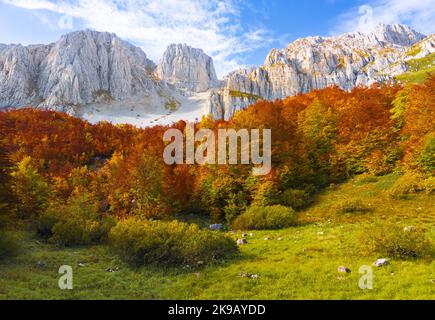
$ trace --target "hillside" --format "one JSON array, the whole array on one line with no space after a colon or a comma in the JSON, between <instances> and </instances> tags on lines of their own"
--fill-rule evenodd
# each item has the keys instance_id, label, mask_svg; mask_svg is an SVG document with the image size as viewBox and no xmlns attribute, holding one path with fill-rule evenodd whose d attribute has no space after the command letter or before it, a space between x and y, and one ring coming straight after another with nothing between
<instances>
[{"instance_id":1,"label":"hillside","mask_svg":"<svg viewBox=\"0 0 435 320\"><path fill-rule=\"evenodd\" d=\"M188 125L183 120L169 126L157 125L142 129L129 125L93 124L64 113L30 108L0 112L0 284L0 298L42 298L255 299L431 299L434 294L434 240L435 101L435 75L419 84L358 87L348 91L333 87L270 102L260 101L235 114L231 121L215 121L210 117L203 118L192 130L216 134L222 129L248 129L267 128L272 131L270 172L262 176L254 175L255 164L166 164L162 158L167 145L162 138L169 129L177 129L183 140L189 135ZM65 263L74 269L75 291L58 290L58 268ZM358 284L360 266L374 267L374 290L361 291ZM216 147L219 138L217 134L208 138Z\"/></svg>"},{"instance_id":2,"label":"hillside","mask_svg":"<svg viewBox=\"0 0 435 320\"><path fill-rule=\"evenodd\" d=\"M333 189L327 190L316 197L314 206L300 214L302 226L276 231L253 231L253 236L248 238L248 244L241 247L241 257L221 264L204 268L171 268L167 269L144 267L135 270L117 258L106 246L96 246L84 248L59 249L55 246L41 243L30 234L24 231L18 233L25 243L19 256L0 264L0 299L286 299L433 299L435 291L434 259L404 260L391 259L389 267L374 268L374 289L363 291L357 286L361 275L357 272L362 265L372 265L381 255L362 256L359 235L365 230L364 225L389 218L402 227L415 226L426 228L429 238L435 239L435 212L433 206L434 197L421 195L408 200L392 201L388 194L398 175L370 179L358 177ZM365 214L349 214L345 216L336 213L333 206L338 199L357 199L376 208L374 212ZM59 290L57 286L57 267L64 264L74 266L75 290L68 292ZM352 269L350 274L340 274L336 269L342 265ZM258 279L242 278L243 273L258 275ZM234 239L240 237L240 233L227 233ZM110 268L116 268L117 272L106 272ZM44 262L44 267L38 266L38 262Z\"/></svg>"}]
</instances>

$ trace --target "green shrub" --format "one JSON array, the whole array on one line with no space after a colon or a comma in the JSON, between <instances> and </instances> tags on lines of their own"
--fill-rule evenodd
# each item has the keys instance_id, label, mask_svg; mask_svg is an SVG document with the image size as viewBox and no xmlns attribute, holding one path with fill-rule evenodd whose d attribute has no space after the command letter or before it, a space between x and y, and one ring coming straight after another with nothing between
<instances>
[{"instance_id":1,"label":"green shrub","mask_svg":"<svg viewBox=\"0 0 435 320\"><path fill-rule=\"evenodd\" d=\"M434 172L435 168L435 134L430 134L430 136L428 137L426 142L422 153L421 156L418 161L420 166L422 167L422 169L428 172Z\"/></svg>"},{"instance_id":2,"label":"green shrub","mask_svg":"<svg viewBox=\"0 0 435 320\"><path fill-rule=\"evenodd\" d=\"M279 229L288 227L296 225L297 221L297 215L293 209L279 205L275 205L277 206L261 207L255 206L251 207L236 219L233 223L233 228L237 230L268 230Z\"/></svg>"},{"instance_id":3,"label":"green shrub","mask_svg":"<svg viewBox=\"0 0 435 320\"><path fill-rule=\"evenodd\" d=\"M280 204L285 206L290 207L296 210L301 209L306 207L310 204L312 199L311 198L309 192L308 192L304 190L288 189L290 190L285 190L280 196Z\"/></svg>"},{"instance_id":4,"label":"green shrub","mask_svg":"<svg viewBox=\"0 0 435 320\"><path fill-rule=\"evenodd\" d=\"M398 179L393 186L390 191L390 196L396 199L407 199L410 195L424 192L428 194L432 193L434 190L434 181L433 177L427 178L423 175L419 173L413 172L408 172Z\"/></svg>"},{"instance_id":5,"label":"green shrub","mask_svg":"<svg viewBox=\"0 0 435 320\"><path fill-rule=\"evenodd\" d=\"M260 206L262 207L274 205L278 203L279 193L278 189L274 182L270 181L266 181L262 183L261 183L257 186L253 192L252 197L252 206Z\"/></svg>"},{"instance_id":6,"label":"green shrub","mask_svg":"<svg viewBox=\"0 0 435 320\"><path fill-rule=\"evenodd\" d=\"M230 223L238 216L244 211L246 210L247 205L247 201L244 193L242 192L238 192L240 193L228 195L230 196L229 197L227 201L227 205L225 206L223 210L225 214L225 218L228 223Z\"/></svg>"},{"instance_id":7,"label":"green shrub","mask_svg":"<svg viewBox=\"0 0 435 320\"><path fill-rule=\"evenodd\" d=\"M110 231L110 243L113 249L125 260L130 263L137 265L147 264L152 265L174 266L183 265L195 265L206 264L234 256L238 250L236 243L231 239L222 234L206 230L201 230L197 225L184 223L177 221L169 222L141 220L131 218L120 222Z\"/></svg>"},{"instance_id":8,"label":"green shrub","mask_svg":"<svg viewBox=\"0 0 435 320\"><path fill-rule=\"evenodd\" d=\"M32 163L32 159L29 157L25 157L18 165L16 170L12 174L12 188L17 200L17 216L24 219L37 217L47 208L50 191L48 184L38 172Z\"/></svg>"},{"instance_id":9,"label":"green shrub","mask_svg":"<svg viewBox=\"0 0 435 320\"><path fill-rule=\"evenodd\" d=\"M430 243L426 238L424 230L417 228L411 228L408 230L403 226L390 222L385 222L367 226L360 236L360 241L362 252L366 254L376 253L391 258L400 258L402 259L422 257L429 253L431 249Z\"/></svg>"},{"instance_id":10,"label":"green shrub","mask_svg":"<svg viewBox=\"0 0 435 320\"><path fill-rule=\"evenodd\" d=\"M51 242L64 246L85 245L95 243L103 242L107 239L108 233L115 223L113 218L109 216L103 216L99 214L96 204L91 201L86 194L73 196L66 205L53 205L48 208L45 213L39 217L37 229L38 234L46 238Z\"/></svg>"},{"instance_id":11,"label":"green shrub","mask_svg":"<svg viewBox=\"0 0 435 320\"><path fill-rule=\"evenodd\" d=\"M0 230L0 261L7 257L14 255L18 250L19 246L18 244L19 242L16 236L15 237L12 233L2 230Z\"/></svg>"},{"instance_id":12,"label":"green shrub","mask_svg":"<svg viewBox=\"0 0 435 320\"><path fill-rule=\"evenodd\" d=\"M373 212L375 210L369 206L365 205L362 200L358 199L347 199L342 201L334 206L335 212L338 214L357 213L361 214Z\"/></svg>"}]
</instances>

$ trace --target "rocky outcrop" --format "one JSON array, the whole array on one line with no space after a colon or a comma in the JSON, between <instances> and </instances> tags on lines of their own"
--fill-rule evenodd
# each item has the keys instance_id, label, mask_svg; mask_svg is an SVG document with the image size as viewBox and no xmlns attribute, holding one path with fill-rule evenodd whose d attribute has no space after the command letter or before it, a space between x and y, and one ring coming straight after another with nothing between
<instances>
[{"instance_id":1,"label":"rocky outcrop","mask_svg":"<svg viewBox=\"0 0 435 320\"><path fill-rule=\"evenodd\" d=\"M197 108L217 119L230 119L236 111L244 109L260 99L273 100L335 85L348 90L360 85L364 86L377 82L393 81L394 77L409 70L409 60L423 58L435 51L435 35L426 37L404 25L379 25L371 34L350 33L335 37L309 37L298 40L281 50L272 49L261 67L238 70L231 73L222 81L218 81L212 59L201 50L182 45L170 45L157 67L142 50L120 39L116 35L87 30L67 34L54 44L29 46L0 44L0 108L29 106L58 110L81 116L88 114L102 120L109 114L113 118L131 117L140 118L147 114L167 116L178 108L189 110L189 117Z\"/></svg>"},{"instance_id":2,"label":"rocky outcrop","mask_svg":"<svg viewBox=\"0 0 435 320\"><path fill-rule=\"evenodd\" d=\"M109 100L121 100L137 96L158 96L159 86L151 77L155 67L154 63L148 59L142 50L120 39L115 34L103 33L88 30L68 34L62 37L58 42L48 45L32 46L10 45L0 51L0 107L16 107L27 105L63 110L71 106L79 106L97 102L102 99Z\"/></svg>"},{"instance_id":3,"label":"rocky outcrop","mask_svg":"<svg viewBox=\"0 0 435 320\"><path fill-rule=\"evenodd\" d=\"M387 44L393 44L403 46L410 46L425 38L423 34L417 32L408 26L399 24L395 24L391 25L379 24L375 29L369 36L369 38L373 38L377 41L383 42Z\"/></svg>"},{"instance_id":4,"label":"rocky outcrop","mask_svg":"<svg viewBox=\"0 0 435 320\"><path fill-rule=\"evenodd\" d=\"M192 92L203 92L218 85L218 81L215 70L212 58L208 56L200 49L192 48L184 44L172 44L166 50L160 63L157 67L155 74L160 79L175 86L178 89L187 93Z\"/></svg>"},{"instance_id":5,"label":"rocky outcrop","mask_svg":"<svg viewBox=\"0 0 435 320\"><path fill-rule=\"evenodd\" d=\"M273 49L266 58L264 65L258 68L239 70L228 75L225 81L225 87L213 95L211 115L216 116L222 115L223 119L229 120L236 111L244 108L259 99L273 100L335 85L347 90L351 89L356 86L365 86L377 82L393 81L395 75L406 72L408 68L406 61L412 58L424 56L434 51L434 41L433 36L428 38L406 26L400 25L380 25L371 33L366 35L361 33L347 34L336 37L311 37L300 39L291 44L287 48L280 50ZM418 56L410 57L410 51L418 52ZM419 49L412 48L419 45Z\"/></svg>"}]
</instances>

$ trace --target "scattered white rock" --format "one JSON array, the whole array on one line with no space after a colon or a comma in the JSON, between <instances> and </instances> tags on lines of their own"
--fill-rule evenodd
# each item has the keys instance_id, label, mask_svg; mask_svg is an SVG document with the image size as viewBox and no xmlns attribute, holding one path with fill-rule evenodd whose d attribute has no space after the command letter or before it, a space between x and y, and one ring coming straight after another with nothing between
<instances>
[{"instance_id":1,"label":"scattered white rock","mask_svg":"<svg viewBox=\"0 0 435 320\"><path fill-rule=\"evenodd\" d=\"M390 265L388 264L390 263L388 259L382 258L384 259L378 259L374 264L374 266L379 267Z\"/></svg>"},{"instance_id":2,"label":"scattered white rock","mask_svg":"<svg viewBox=\"0 0 435 320\"><path fill-rule=\"evenodd\" d=\"M238 276L243 277L244 277L254 280L259 278L260 276L257 274L252 274L244 272L242 273Z\"/></svg>"},{"instance_id":3,"label":"scattered white rock","mask_svg":"<svg viewBox=\"0 0 435 320\"><path fill-rule=\"evenodd\" d=\"M408 226L404 228L404 232L412 232L416 230L417 229L413 226Z\"/></svg>"},{"instance_id":4,"label":"scattered white rock","mask_svg":"<svg viewBox=\"0 0 435 320\"><path fill-rule=\"evenodd\" d=\"M351 270L348 268L344 266L339 266L338 268L338 272L341 273L351 273Z\"/></svg>"},{"instance_id":5,"label":"scattered white rock","mask_svg":"<svg viewBox=\"0 0 435 320\"><path fill-rule=\"evenodd\" d=\"M37 261L37 266L41 268L43 268L47 267L47 262L43 261Z\"/></svg>"},{"instance_id":6,"label":"scattered white rock","mask_svg":"<svg viewBox=\"0 0 435 320\"><path fill-rule=\"evenodd\" d=\"M210 225L209 229L213 231L221 231L223 229L223 225L221 224L214 224Z\"/></svg>"},{"instance_id":7,"label":"scattered white rock","mask_svg":"<svg viewBox=\"0 0 435 320\"><path fill-rule=\"evenodd\" d=\"M241 246L239 245L244 245L248 243L247 239L243 238L244 239L237 239L237 245Z\"/></svg>"}]
</instances>

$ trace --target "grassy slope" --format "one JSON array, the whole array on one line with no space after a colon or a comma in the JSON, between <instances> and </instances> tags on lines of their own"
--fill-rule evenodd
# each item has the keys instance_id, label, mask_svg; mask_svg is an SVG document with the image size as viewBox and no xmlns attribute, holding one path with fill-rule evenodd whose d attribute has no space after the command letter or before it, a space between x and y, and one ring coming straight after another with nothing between
<instances>
[{"instance_id":1,"label":"grassy slope","mask_svg":"<svg viewBox=\"0 0 435 320\"><path fill-rule=\"evenodd\" d=\"M390 200L386 194L397 176L389 175L371 183L364 183L354 180L342 185L336 190L328 190L317 197L316 204L301 215L304 226L277 231L254 232L247 245L241 248L241 257L222 265L208 267L202 270L177 269L173 270L152 269L145 267L135 270L124 264L105 247L77 248L60 250L53 246L39 243L26 232L20 234L25 240L26 245L20 255L0 264L0 299L14 299L18 298L33 299L102 299L106 298L127 299L326 299L435 299L435 262L431 259L404 261L392 260L391 266L375 269L374 290L364 291L358 288L359 266L372 264L379 256L364 257L360 255L357 240L363 222L390 216L399 220L405 225L423 226L427 229L430 238L435 239L435 212L433 206L433 196L419 196L409 200L398 201ZM337 216L331 208L337 200L356 197L376 208L374 213L357 216ZM57 270L63 263L74 267L74 291L60 291L57 286L58 277ZM351 275L339 275L337 269L341 264L352 269ZM260 275L256 281L239 275L244 272ZM106 268L118 266L119 272L107 273ZM36 263L42 260L48 263L46 268L39 268ZM77 263L85 263L85 267L78 267Z\"/></svg>"},{"instance_id":2,"label":"grassy slope","mask_svg":"<svg viewBox=\"0 0 435 320\"><path fill-rule=\"evenodd\" d=\"M423 83L427 79L430 74L435 73L435 53L433 53L421 59L413 59L408 61L407 64L409 68L409 72L403 74L395 77L399 81L405 84L410 83Z\"/></svg>"}]
</instances>

